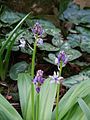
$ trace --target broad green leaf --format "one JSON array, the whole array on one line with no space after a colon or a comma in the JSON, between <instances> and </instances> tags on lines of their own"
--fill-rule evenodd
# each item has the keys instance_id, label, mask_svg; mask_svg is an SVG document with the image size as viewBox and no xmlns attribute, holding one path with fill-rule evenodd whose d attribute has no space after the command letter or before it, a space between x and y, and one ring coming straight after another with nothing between
<instances>
[{"instance_id":1,"label":"broad green leaf","mask_svg":"<svg viewBox=\"0 0 90 120\"><path fill-rule=\"evenodd\" d=\"M81 23L84 24L90 24L90 9L80 9L79 6L78 6L72 2L73 3L69 4L68 8L66 9L62 15L61 17L60 15L60 19L65 20L67 20L77 25Z\"/></svg>"},{"instance_id":2,"label":"broad green leaf","mask_svg":"<svg viewBox=\"0 0 90 120\"><path fill-rule=\"evenodd\" d=\"M28 89L29 89L29 91L27 95L28 95L27 98L28 96L26 103L25 102L26 109L25 116L25 120L31 120L32 118L32 104L31 93L31 89L32 91L31 86L32 82L31 83ZM35 85L34 87L34 104L35 106L36 98L36 94ZM31 81L33 80L30 78L28 79L27 77L27 79ZM34 107L34 109L35 109L35 108ZM35 113L34 112L34 114L35 114Z\"/></svg>"},{"instance_id":3,"label":"broad green leaf","mask_svg":"<svg viewBox=\"0 0 90 120\"><path fill-rule=\"evenodd\" d=\"M48 43L44 42L45 43L41 46L42 45L39 46L40 50L51 51L58 51L60 49L56 47L55 47L52 45Z\"/></svg>"},{"instance_id":4,"label":"broad green leaf","mask_svg":"<svg viewBox=\"0 0 90 120\"><path fill-rule=\"evenodd\" d=\"M78 103L76 103L68 112L64 118L61 120L87 120L86 116L85 115L82 111ZM84 99L84 100L87 104L89 108L90 106L90 94L88 94Z\"/></svg>"},{"instance_id":5,"label":"broad green leaf","mask_svg":"<svg viewBox=\"0 0 90 120\"><path fill-rule=\"evenodd\" d=\"M76 26L75 28L77 32L81 34L90 36L90 29L89 28L81 27Z\"/></svg>"},{"instance_id":6,"label":"broad green leaf","mask_svg":"<svg viewBox=\"0 0 90 120\"><path fill-rule=\"evenodd\" d=\"M13 65L10 70L9 74L11 79L13 80L17 80L18 76L19 73L23 72L27 69L28 65L25 61L21 61L23 62L19 62Z\"/></svg>"},{"instance_id":7,"label":"broad green leaf","mask_svg":"<svg viewBox=\"0 0 90 120\"><path fill-rule=\"evenodd\" d=\"M83 74L85 76L89 77L90 79L90 67L85 69L79 74Z\"/></svg>"},{"instance_id":8,"label":"broad green leaf","mask_svg":"<svg viewBox=\"0 0 90 120\"><path fill-rule=\"evenodd\" d=\"M46 33L50 35L55 36L56 34L60 35L58 34L62 31L61 30L55 27L55 25L51 22L46 20L36 19L38 20L33 20L34 24L36 21L39 21Z\"/></svg>"},{"instance_id":9,"label":"broad green leaf","mask_svg":"<svg viewBox=\"0 0 90 120\"><path fill-rule=\"evenodd\" d=\"M47 34L53 36L58 35L62 32L61 31L59 28L55 27L55 25L50 21L42 19L33 19L29 21L27 21L27 23L29 26L33 26L37 21L41 24L44 30L46 34L43 35L43 37L46 36L46 35Z\"/></svg>"},{"instance_id":10,"label":"broad green leaf","mask_svg":"<svg viewBox=\"0 0 90 120\"><path fill-rule=\"evenodd\" d=\"M46 79L44 83L41 87L40 96L40 104L39 102L40 106L40 111L39 116L39 120L50 120L51 118L53 106L55 99L56 94L57 86L56 84L52 84L50 83L50 79L48 79L50 78Z\"/></svg>"},{"instance_id":11,"label":"broad green leaf","mask_svg":"<svg viewBox=\"0 0 90 120\"><path fill-rule=\"evenodd\" d=\"M29 102L28 99L29 101L28 97L30 96L28 96L30 93L31 86L30 81L31 83L31 78L29 74L27 73L20 73L18 76L18 84L19 94L21 107L22 113L24 119L26 118L26 114L28 105L27 103Z\"/></svg>"},{"instance_id":12,"label":"broad green leaf","mask_svg":"<svg viewBox=\"0 0 90 120\"><path fill-rule=\"evenodd\" d=\"M56 63L48 58L44 57L43 58L44 60L52 64L54 64Z\"/></svg>"},{"instance_id":13,"label":"broad green leaf","mask_svg":"<svg viewBox=\"0 0 90 120\"><path fill-rule=\"evenodd\" d=\"M83 37L81 35L73 34L69 34L67 38L68 40L69 45L73 48L80 46L81 37Z\"/></svg>"},{"instance_id":14,"label":"broad green leaf","mask_svg":"<svg viewBox=\"0 0 90 120\"><path fill-rule=\"evenodd\" d=\"M78 84L83 81L89 79L90 79L90 70L88 69L89 70L84 70L77 75L74 75L70 77L65 79L62 84L67 87L71 87L76 84Z\"/></svg>"},{"instance_id":15,"label":"broad green leaf","mask_svg":"<svg viewBox=\"0 0 90 120\"><path fill-rule=\"evenodd\" d=\"M90 81L88 78L88 80L81 82L81 83L70 88L67 93L63 96L59 103L59 120L60 120L67 115L67 114L72 107L77 103L78 99L78 97L84 98L85 97L89 94L90 94ZM55 118L55 110L53 113L52 120L56 119Z\"/></svg>"},{"instance_id":16,"label":"broad green leaf","mask_svg":"<svg viewBox=\"0 0 90 120\"><path fill-rule=\"evenodd\" d=\"M82 54L77 50L70 48L69 49L70 45L69 47L67 43L67 47L66 44L64 48L64 44L61 48L61 50L64 50L67 55L68 59L68 61L71 61L76 59L82 56Z\"/></svg>"},{"instance_id":17,"label":"broad green leaf","mask_svg":"<svg viewBox=\"0 0 90 120\"><path fill-rule=\"evenodd\" d=\"M84 34L69 34L67 38L68 40L69 45L73 48L78 47L80 47L82 51L84 51L90 53L90 35L84 35L88 33L86 33Z\"/></svg>"},{"instance_id":18,"label":"broad green leaf","mask_svg":"<svg viewBox=\"0 0 90 120\"><path fill-rule=\"evenodd\" d=\"M76 60L71 63L77 65L81 67L89 66L90 64L90 63L77 60Z\"/></svg>"},{"instance_id":19,"label":"broad green leaf","mask_svg":"<svg viewBox=\"0 0 90 120\"><path fill-rule=\"evenodd\" d=\"M59 105L62 104L64 105L63 106L63 108L62 106L59 110L60 115L59 113L59 119L63 117L69 110L70 108L74 106L77 101L78 97L82 97L83 98L89 94L90 94L90 80L89 79L85 81L84 81L78 85L76 87L72 93L68 99L67 97L68 101L67 99L66 103L67 104L63 104L63 101L63 99L66 99L64 98L62 98L62 100L61 100ZM64 102L65 102L66 101L64 101ZM66 109L63 109L64 108Z\"/></svg>"},{"instance_id":20,"label":"broad green leaf","mask_svg":"<svg viewBox=\"0 0 90 120\"><path fill-rule=\"evenodd\" d=\"M86 115L87 119L88 120L90 119L90 109L81 97L80 99L79 97L78 102L80 107L85 115Z\"/></svg>"},{"instance_id":21,"label":"broad green leaf","mask_svg":"<svg viewBox=\"0 0 90 120\"><path fill-rule=\"evenodd\" d=\"M29 47L27 48L21 48L21 52L27 54L32 55L32 51Z\"/></svg>"},{"instance_id":22,"label":"broad green leaf","mask_svg":"<svg viewBox=\"0 0 90 120\"><path fill-rule=\"evenodd\" d=\"M49 55L48 53L48 57L49 58L43 57L44 60L50 63L55 65L55 61L56 55L52 53L50 53Z\"/></svg>"},{"instance_id":23,"label":"broad green leaf","mask_svg":"<svg viewBox=\"0 0 90 120\"><path fill-rule=\"evenodd\" d=\"M65 51L68 57L68 61L71 61L76 59L80 57L81 57L82 54L77 50L73 49L69 49L71 50Z\"/></svg>"},{"instance_id":24,"label":"broad green leaf","mask_svg":"<svg viewBox=\"0 0 90 120\"><path fill-rule=\"evenodd\" d=\"M84 51L88 53L90 53L90 40L86 41L84 41L86 40L82 41L81 46L80 46L82 51Z\"/></svg>"},{"instance_id":25,"label":"broad green leaf","mask_svg":"<svg viewBox=\"0 0 90 120\"><path fill-rule=\"evenodd\" d=\"M78 58L82 55L79 51L74 49L68 48L68 45L65 49L64 45L62 48L61 46L61 50L64 50L67 55L68 59L68 61L72 61ZM43 57L43 59L50 63L55 65L55 59L59 53L60 52L58 52L54 54L52 53L48 54L48 57Z\"/></svg>"},{"instance_id":26,"label":"broad green leaf","mask_svg":"<svg viewBox=\"0 0 90 120\"><path fill-rule=\"evenodd\" d=\"M14 108L15 107L12 107L10 103L0 94L0 114L1 120L23 120L19 114Z\"/></svg>"},{"instance_id":27,"label":"broad green leaf","mask_svg":"<svg viewBox=\"0 0 90 120\"><path fill-rule=\"evenodd\" d=\"M56 47L60 47L63 43L63 39L61 35L57 35L57 34L53 37L52 42L52 44L56 46Z\"/></svg>"},{"instance_id":28,"label":"broad green leaf","mask_svg":"<svg viewBox=\"0 0 90 120\"><path fill-rule=\"evenodd\" d=\"M21 20L21 17L17 15L18 14L10 10L6 9L5 9L1 15L0 18L1 21L5 23L12 24L13 24Z\"/></svg>"}]
</instances>

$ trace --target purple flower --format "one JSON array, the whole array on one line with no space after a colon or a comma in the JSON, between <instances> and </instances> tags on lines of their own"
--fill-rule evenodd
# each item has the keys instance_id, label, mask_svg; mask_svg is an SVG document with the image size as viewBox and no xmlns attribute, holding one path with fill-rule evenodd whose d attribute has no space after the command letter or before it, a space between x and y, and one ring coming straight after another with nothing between
<instances>
[{"instance_id":1,"label":"purple flower","mask_svg":"<svg viewBox=\"0 0 90 120\"><path fill-rule=\"evenodd\" d=\"M32 29L33 34L36 36L41 37L44 32L44 31L40 23L38 22L36 22Z\"/></svg>"},{"instance_id":2,"label":"purple flower","mask_svg":"<svg viewBox=\"0 0 90 120\"><path fill-rule=\"evenodd\" d=\"M35 83L37 93L39 93L40 91L40 88L42 84L43 84L45 79L43 77L43 71L42 70L38 70L34 79L33 80L34 85ZM39 92L38 92L38 91L39 91Z\"/></svg>"},{"instance_id":3,"label":"purple flower","mask_svg":"<svg viewBox=\"0 0 90 120\"><path fill-rule=\"evenodd\" d=\"M54 83L60 84L60 81L64 79L64 78L59 76L59 72L56 73L54 70L54 75L53 76L49 76L51 79L52 80L49 82Z\"/></svg>"},{"instance_id":4,"label":"purple flower","mask_svg":"<svg viewBox=\"0 0 90 120\"><path fill-rule=\"evenodd\" d=\"M40 86L37 86L36 89L37 93L41 92L40 91Z\"/></svg>"},{"instance_id":5,"label":"purple flower","mask_svg":"<svg viewBox=\"0 0 90 120\"><path fill-rule=\"evenodd\" d=\"M67 56L64 51L60 51L60 53L59 53L57 58L55 60L55 64L57 64L59 68L60 64L61 60L64 64L65 66L67 64L68 60Z\"/></svg>"},{"instance_id":6,"label":"purple flower","mask_svg":"<svg viewBox=\"0 0 90 120\"><path fill-rule=\"evenodd\" d=\"M40 76L43 77L43 71L42 70L38 70L36 76Z\"/></svg>"},{"instance_id":7,"label":"purple flower","mask_svg":"<svg viewBox=\"0 0 90 120\"><path fill-rule=\"evenodd\" d=\"M37 39L37 45L43 45L43 40L44 39L41 38Z\"/></svg>"}]
</instances>

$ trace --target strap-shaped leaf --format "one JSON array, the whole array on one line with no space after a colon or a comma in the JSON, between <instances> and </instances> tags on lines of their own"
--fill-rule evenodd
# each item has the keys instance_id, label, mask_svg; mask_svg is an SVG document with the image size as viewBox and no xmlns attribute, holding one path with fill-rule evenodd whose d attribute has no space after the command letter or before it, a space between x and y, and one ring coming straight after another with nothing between
<instances>
[{"instance_id":1,"label":"strap-shaped leaf","mask_svg":"<svg viewBox=\"0 0 90 120\"><path fill-rule=\"evenodd\" d=\"M30 75L27 73L20 73L18 76L18 85L20 100L21 108L24 119L25 119L26 115L27 107L28 99L29 95L28 97L30 91L31 85L30 86L31 79Z\"/></svg>"},{"instance_id":2,"label":"strap-shaped leaf","mask_svg":"<svg viewBox=\"0 0 90 120\"><path fill-rule=\"evenodd\" d=\"M78 97L82 97L83 98L87 96L89 93L90 95L90 80L85 80L87 81L84 81L78 85L75 86L70 89L69 90L60 101L59 104L59 120L63 120L61 119L66 116L70 109L77 103L78 99ZM55 120L55 110L53 113L52 120Z\"/></svg>"},{"instance_id":3,"label":"strap-shaped leaf","mask_svg":"<svg viewBox=\"0 0 90 120\"><path fill-rule=\"evenodd\" d=\"M40 106L39 110L40 108L39 116L39 120L51 120L52 111L55 99L56 93L56 91L57 85L53 83L51 85L50 80L49 78L47 79L46 79L44 83L41 87L40 96L40 101L39 106L40 104L39 108Z\"/></svg>"},{"instance_id":4,"label":"strap-shaped leaf","mask_svg":"<svg viewBox=\"0 0 90 120\"><path fill-rule=\"evenodd\" d=\"M86 116L85 115L82 111L78 103L76 103L68 112L64 118L61 119L64 120L87 120ZM90 108L90 94L88 95L84 98L84 100Z\"/></svg>"},{"instance_id":5,"label":"strap-shaped leaf","mask_svg":"<svg viewBox=\"0 0 90 120\"><path fill-rule=\"evenodd\" d=\"M10 103L0 94L0 117L1 119L0 120L23 120L16 110L15 111L14 107L12 107Z\"/></svg>"},{"instance_id":6,"label":"strap-shaped leaf","mask_svg":"<svg viewBox=\"0 0 90 120\"><path fill-rule=\"evenodd\" d=\"M90 109L81 97L80 99L79 97L78 102L80 107L86 116L87 118L87 120L90 120Z\"/></svg>"}]
</instances>

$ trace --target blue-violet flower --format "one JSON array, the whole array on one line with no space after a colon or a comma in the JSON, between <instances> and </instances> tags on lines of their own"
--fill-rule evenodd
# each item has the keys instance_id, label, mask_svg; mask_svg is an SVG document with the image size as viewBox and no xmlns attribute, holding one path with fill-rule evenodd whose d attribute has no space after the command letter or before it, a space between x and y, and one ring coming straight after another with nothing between
<instances>
[{"instance_id":1,"label":"blue-violet flower","mask_svg":"<svg viewBox=\"0 0 90 120\"><path fill-rule=\"evenodd\" d=\"M59 76L59 72L56 73L54 70L54 75L53 76L49 76L51 79L50 83L55 83L60 84L60 81L64 79L63 77Z\"/></svg>"},{"instance_id":2,"label":"blue-violet flower","mask_svg":"<svg viewBox=\"0 0 90 120\"><path fill-rule=\"evenodd\" d=\"M39 22L36 22L33 28L32 27L32 31L34 35L35 40L37 41L37 45L43 45L43 39L42 39L44 32L45 34L44 30Z\"/></svg>"},{"instance_id":3,"label":"blue-violet flower","mask_svg":"<svg viewBox=\"0 0 90 120\"><path fill-rule=\"evenodd\" d=\"M34 36L41 37L42 37L42 36L44 32L44 31L40 23L38 22L37 21L32 29L32 33L33 31Z\"/></svg>"},{"instance_id":4,"label":"blue-violet flower","mask_svg":"<svg viewBox=\"0 0 90 120\"><path fill-rule=\"evenodd\" d=\"M57 64L59 68L60 65L61 60L65 66L66 65L68 61L68 58L64 51L60 51L60 52L55 60L55 64Z\"/></svg>"},{"instance_id":5,"label":"blue-violet flower","mask_svg":"<svg viewBox=\"0 0 90 120\"><path fill-rule=\"evenodd\" d=\"M43 84L45 79L43 77L43 71L42 70L38 70L36 75L34 79L33 80L34 85L35 83L37 93L41 92L40 91L40 88L42 84Z\"/></svg>"},{"instance_id":6,"label":"blue-violet flower","mask_svg":"<svg viewBox=\"0 0 90 120\"><path fill-rule=\"evenodd\" d=\"M37 45L43 45L43 39L42 38L38 38L37 41Z\"/></svg>"}]
</instances>

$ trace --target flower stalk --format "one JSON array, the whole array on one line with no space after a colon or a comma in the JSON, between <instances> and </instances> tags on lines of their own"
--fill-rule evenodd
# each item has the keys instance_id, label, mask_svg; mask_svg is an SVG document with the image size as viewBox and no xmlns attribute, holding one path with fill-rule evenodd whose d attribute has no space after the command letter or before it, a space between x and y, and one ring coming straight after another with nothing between
<instances>
[{"instance_id":1,"label":"flower stalk","mask_svg":"<svg viewBox=\"0 0 90 120\"><path fill-rule=\"evenodd\" d=\"M36 108L36 120L39 120L39 98L40 100L39 96L40 97L39 93L37 93L37 97Z\"/></svg>"},{"instance_id":2,"label":"flower stalk","mask_svg":"<svg viewBox=\"0 0 90 120\"><path fill-rule=\"evenodd\" d=\"M43 44L42 35L44 31L43 30L42 26L37 22L36 23L33 27L32 30L35 40L34 44L34 48L32 58L32 63L31 74L33 82L32 81L31 90L31 94L32 108L32 120L34 120L34 83L36 86L36 90L38 95L37 96L37 106L36 111L37 109L36 114L36 120L38 120L39 108L39 97L40 87L43 82L44 79L42 78L43 72L44 71L39 70L37 73L36 77L34 78L35 63L36 48L37 45L39 44Z\"/></svg>"},{"instance_id":3,"label":"flower stalk","mask_svg":"<svg viewBox=\"0 0 90 120\"><path fill-rule=\"evenodd\" d=\"M36 42L35 40L33 53L32 59L32 63L31 74L33 80L34 77L34 73L35 65L35 61L36 49ZM32 103L32 120L34 120L34 85L35 84L31 83L31 97L32 101L31 99Z\"/></svg>"},{"instance_id":4,"label":"flower stalk","mask_svg":"<svg viewBox=\"0 0 90 120\"><path fill-rule=\"evenodd\" d=\"M59 97L60 85L61 84L57 84L57 92L56 105L56 120L58 120L58 109ZM60 67L59 72L59 76L61 76L62 70L62 61L60 61Z\"/></svg>"}]
</instances>

